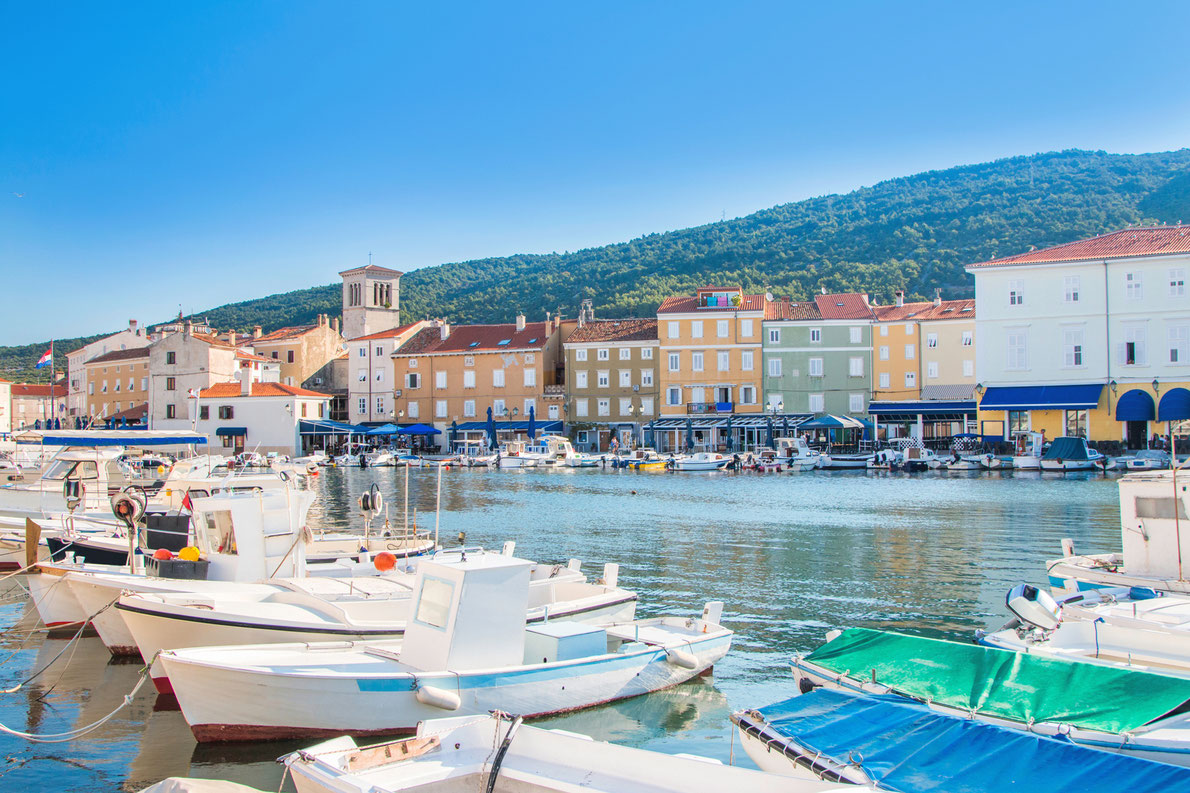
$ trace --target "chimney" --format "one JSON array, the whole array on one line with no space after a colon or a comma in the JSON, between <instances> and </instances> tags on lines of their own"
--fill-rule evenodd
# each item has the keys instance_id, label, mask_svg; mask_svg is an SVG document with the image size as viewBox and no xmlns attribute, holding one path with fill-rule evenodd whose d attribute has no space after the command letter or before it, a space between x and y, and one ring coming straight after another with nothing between
<instances>
[{"instance_id":1,"label":"chimney","mask_svg":"<svg viewBox=\"0 0 1190 793\"><path fill-rule=\"evenodd\" d=\"M895 294L895 305L898 307L902 307L904 304L904 290L898 290Z\"/></svg>"},{"instance_id":2,"label":"chimney","mask_svg":"<svg viewBox=\"0 0 1190 793\"><path fill-rule=\"evenodd\" d=\"M186 319L183 324L183 330L185 336L193 336L193 325L192 320Z\"/></svg>"},{"instance_id":3,"label":"chimney","mask_svg":"<svg viewBox=\"0 0 1190 793\"><path fill-rule=\"evenodd\" d=\"M243 366L240 371L241 396L250 396L252 379L250 366Z\"/></svg>"},{"instance_id":4,"label":"chimney","mask_svg":"<svg viewBox=\"0 0 1190 793\"><path fill-rule=\"evenodd\" d=\"M138 330L138 322L134 319L129 319L129 330L135 334L133 335L140 335L140 332Z\"/></svg>"},{"instance_id":5,"label":"chimney","mask_svg":"<svg viewBox=\"0 0 1190 793\"><path fill-rule=\"evenodd\" d=\"M524 331L526 324L526 316L522 313L518 313L516 316L516 328L517 332Z\"/></svg>"},{"instance_id":6,"label":"chimney","mask_svg":"<svg viewBox=\"0 0 1190 793\"><path fill-rule=\"evenodd\" d=\"M225 340L230 344L234 346L236 343L237 335L235 330L228 330L225 335Z\"/></svg>"},{"instance_id":7,"label":"chimney","mask_svg":"<svg viewBox=\"0 0 1190 793\"><path fill-rule=\"evenodd\" d=\"M783 303L789 304L791 301L791 297L789 296L783 296L781 299Z\"/></svg>"},{"instance_id":8,"label":"chimney","mask_svg":"<svg viewBox=\"0 0 1190 793\"><path fill-rule=\"evenodd\" d=\"M448 339L450 332L450 324L444 319L436 320L440 330L440 339L444 340Z\"/></svg>"},{"instance_id":9,"label":"chimney","mask_svg":"<svg viewBox=\"0 0 1190 793\"><path fill-rule=\"evenodd\" d=\"M585 311L580 310L577 320L577 328L583 328L585 325Z\"/></svg>"},{"instance_id":10,"label":"chimney","mask_svg":"<svg viewBox=\"0 0 1190 793\"><path fill-rule=\"evenodd\" d=\"M252 338L255 339L262 338L263 334L262 326L257 325L252 328Z\"/></svg>"},{"instance_id":11,"label":"chimney","mask_svg":"<svg viewBox=\"0 0 1190 793\"><path fill-rule=\"evenodd\" d=\"M319 314L317 318L317 325L320 327L326 326L328 323L328 318L326 314Z\"/></svg>"},{"instance_id":12,"label":"chimney","mask_svg":"<svg viewBox=\"0 0 1190 793\"><path fill-rule=\"evenodd\" d=\"M936 288L935 291L936 292L935 297L933 303L935 307L940 306L942 301L940 288Z\"/></svg>"},{"instance_id":13,"label":"chimney","mask_svg":"<svg viewBox=\"0 0 1190 793\"><path fill-rule=\"evenodd\" d=\"M331 320L331 329L336 333L340 333L340 321L338 317L336 317Z\"/></svg>"}]
</instances>

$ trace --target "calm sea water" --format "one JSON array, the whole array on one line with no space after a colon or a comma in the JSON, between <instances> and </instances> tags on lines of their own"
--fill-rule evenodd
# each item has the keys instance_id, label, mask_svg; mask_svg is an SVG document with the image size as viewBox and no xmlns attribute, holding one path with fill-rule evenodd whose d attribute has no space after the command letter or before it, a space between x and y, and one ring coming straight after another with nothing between
<instances>
[{"instance_id":1,"label":"calm sea water","mask_svg":"<svg viewBox=\"0 0 1190 793\"><path fill-rule=\"evenodd\" d=\"M538 723L665 752L689 752L728 760L732 752L728 715L734 709L764 705L790 695L789 655L818 646L828 628L861 625L967 640L974 629L1004 622L1003 598L1007 588L1021 581L1044 583L1043 562L1060 554L1060 539L1069 536L1087 551L1119 549L1119 520L1116 484L1097 475L930 474L914 476L847 472L771 475L718 473L698 474L589 470L550 472L450 470L443 474L440 537L449 546L465 531L467 544L498 548L504 540L516 540L518 555L552 563L580 558L588 575L596 578L607 560L620 563L620 585L640 593L640 614L696 615L706 600L725 601L725 622L736 631L733 649L712 677L665 692ZM135 790L172 775L227 779L276 791L283 774L272 760L298 744L197 746L182 718L147 687L117 716L81 741L35 745L0 733L0 791ZM0 694L0 724L38 733L60 732L91 723L116 708L137 679L139 663L113 663L98 638L85 638L73 644L38 633L19 590L0 588L0 688L8 688L61 655L42 676L15 694ZM386 493L393 523L400 522L405 471L388 469L326 471L311 524L329 526L353 525L356 496L374 482ZM434 527L435 470L411 471L409 506L423 529Z\"/></svg>"}]
</instances>

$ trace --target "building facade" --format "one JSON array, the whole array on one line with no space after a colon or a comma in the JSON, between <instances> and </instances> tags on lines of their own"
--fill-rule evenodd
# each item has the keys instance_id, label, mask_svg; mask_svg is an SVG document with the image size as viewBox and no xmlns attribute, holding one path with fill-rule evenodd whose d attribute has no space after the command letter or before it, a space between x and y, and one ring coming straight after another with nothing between
<instances>
[{"instance_id":1,"label":"building facade","mask_svg":"<svg viewBox=\"0 0 1190 793\"><path fill-rule=\"evenodd\" d=\"M397 393L402 388L395 373L392 355L397 349L430 323L424 320L409 325L397 327L352 339L347 342L347 396L348 422L355 424L382 424L398 421L396 402Z\"/></svg>"},{"instance_id":2,"label":"building facade","mask_svg":"<svg viewBox=\"0 0 1190 793\"><path fill-rule=\"evenodd\" d=\"M68 398L66 377L53 384L9 384L11 403L11 427L13 431L33 428L39 425L44 427L47 420L57 420L64 423L71 420L66 414Z\"/></svg>"},{"instance_id":3,"label":"building facade","mask_svg":"<svg viewBox=\"0 0 1190 793\"><path fill-rule=\"evenodd\" d=\"M95 357L83 363L82 368L87 386L85 411L87 420L106 419L148 402L149 389L149 371L150 351L148 347L135 347L127 349L118 349Z\"/></svg>"},{"instance_id":4,"label":"building facade","mask_svg":"<svg viewBox=\"0 0 1190 793\"><path fill-rule=\"evenodd\" d=\"M588 309L584 308L576 328L564 344L566 398L564 405L564 414L578 449L585 451L607 451L614 436L623 449L640 440L640 429L657 416L660 381L658 376L659 344L656 318L637 318L610 320L594 320Z\"/></svg>"},{"instance_id":5,"label":"building facade","mask_svg":"<svg viewBox=\"0 0 1190 793\"><path fill-rule=\"evenodd\" d=\"M273 452L293 456L303 454L303 446L299 428L300 420L325 418L329 412L329 395L275 382L260 382L249 375L237 381L215 384L198 392L198 398L188 401L189 414L186 419L200 433L207 434L211 453L230 455L248 451L264 454Z\"/></svg>"},{"instance_id":6,"label":"building facade","mask_svg":"<svg viewBox=\"0 0 1190 793\"><path fill-rule=\"evenodd\" d=\"M66 414L72 418L93 415L87 404L87 397L90 391L85 364L95 357L116 351L148 347L153 339L148 330L135 320L130 320L128 328L79 348L66 354L68 390Z\"/></svg>"},{"instance_id":7,"label":"building facade","mask_svg":"<svg viewBox=\"0 0 1190 793\"><path fill-rule=\"evenodd\" d=\"M320 313L315 324L282 328L267 334L254 333L251 345L254 352L278 362L280 366L280 383L290 385L300 385L333 360L342 354L344 341L339 331L339 320Z\"/></svg>"},{"instance_id":8,"label":"building facade","mask_svg":"<svg viewBox=\"0 0 1190 793\"><path fill-rule=\"evenodd\" d=\"M400 284L401 272L369 264L369 265L340 272L343 282L343 317L342 334L346 339L354 339L400 326Z\"/></svg>"},{"instance_id":9,"label":"building facade","mask_svg":"<svg viewBox=\"0 0 1190 793\"><path fill-rule=\"evenodd\" d=\"M0 379L0 440L8 440L9 436L13 429L11 381Z\"/></svg>"}]
</instances>

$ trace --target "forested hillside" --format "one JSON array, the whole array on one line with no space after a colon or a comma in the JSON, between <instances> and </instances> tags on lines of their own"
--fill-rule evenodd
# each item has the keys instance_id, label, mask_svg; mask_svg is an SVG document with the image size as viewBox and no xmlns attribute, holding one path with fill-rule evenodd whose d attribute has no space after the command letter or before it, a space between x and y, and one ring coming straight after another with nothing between
<instances>
[{"instance_id":1,"label":"forested hillside","mask_svg":"<svg viewBox=\"0 0 1190 793\"><path fill-rule=\"evenodd\" d=\"M518 308L534 319L561 308L565 316L574 316L582 298L593 299L598 316L650 315L663 297L709 283L741 284L746 288L802 298L822 287L832 291L867 291L884 303L901 287L917 297L931 297L936 286L948 297L972 296L973 288L964 264L1093 235L1135 223L1190 221L1190 150L1152 154L1124 155L1078 151L1050 153L928 172L881 183L843 195L831 195L774 207L740 218L565 254L523 255L446 264L414 270L402 279L401 299L404 319L443 315L456 323L510 321ZM340 286L332 284L229 305L199 313L218 327L246 330L257 323L267 329L312 321L318 313L339 314ZM0 368L9 371L18 358L16 348L0 348ZM328 275L340 263L328 262Z\"/></svg>"}]
</instances>

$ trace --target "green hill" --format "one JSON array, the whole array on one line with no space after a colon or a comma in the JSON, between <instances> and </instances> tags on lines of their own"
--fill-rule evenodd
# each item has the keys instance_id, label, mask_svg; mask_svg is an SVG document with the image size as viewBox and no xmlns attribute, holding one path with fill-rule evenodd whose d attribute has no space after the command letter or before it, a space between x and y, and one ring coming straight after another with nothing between
<instances>
[{"instance_id":1,"label":"green hill","mask_svg":"<svg viewBox=\"0 0 1190 793\"><path fill-rule=\"evenodd\" d=\"M1190 150L1134 155L1079 151L1055 152L929 172L887 181L842 195L830 195L778 206L743 217L565 254L523 255L445 264L412 271L402 279L402 312L407 319L441 315L457 323L510 321L518 308L534 319L559 308L573 318L582 299L592 298L598 316L649 315L663 298L709 283L740 283L746 288L803 298L823 287L831 291L866 291L885 303L902 287L913 297L930 298L937 286L947 298L972 296L972 281L963 271L964 264L1094 235L1134 223L1190 221ZM339 314L340 287L333 284L223 306L199 313L220 328L246 330L257 323L267 329L312 321L318 313ZM0 370L18 362L10 348L0 348Z\"/></svg>"}]
</instances>

